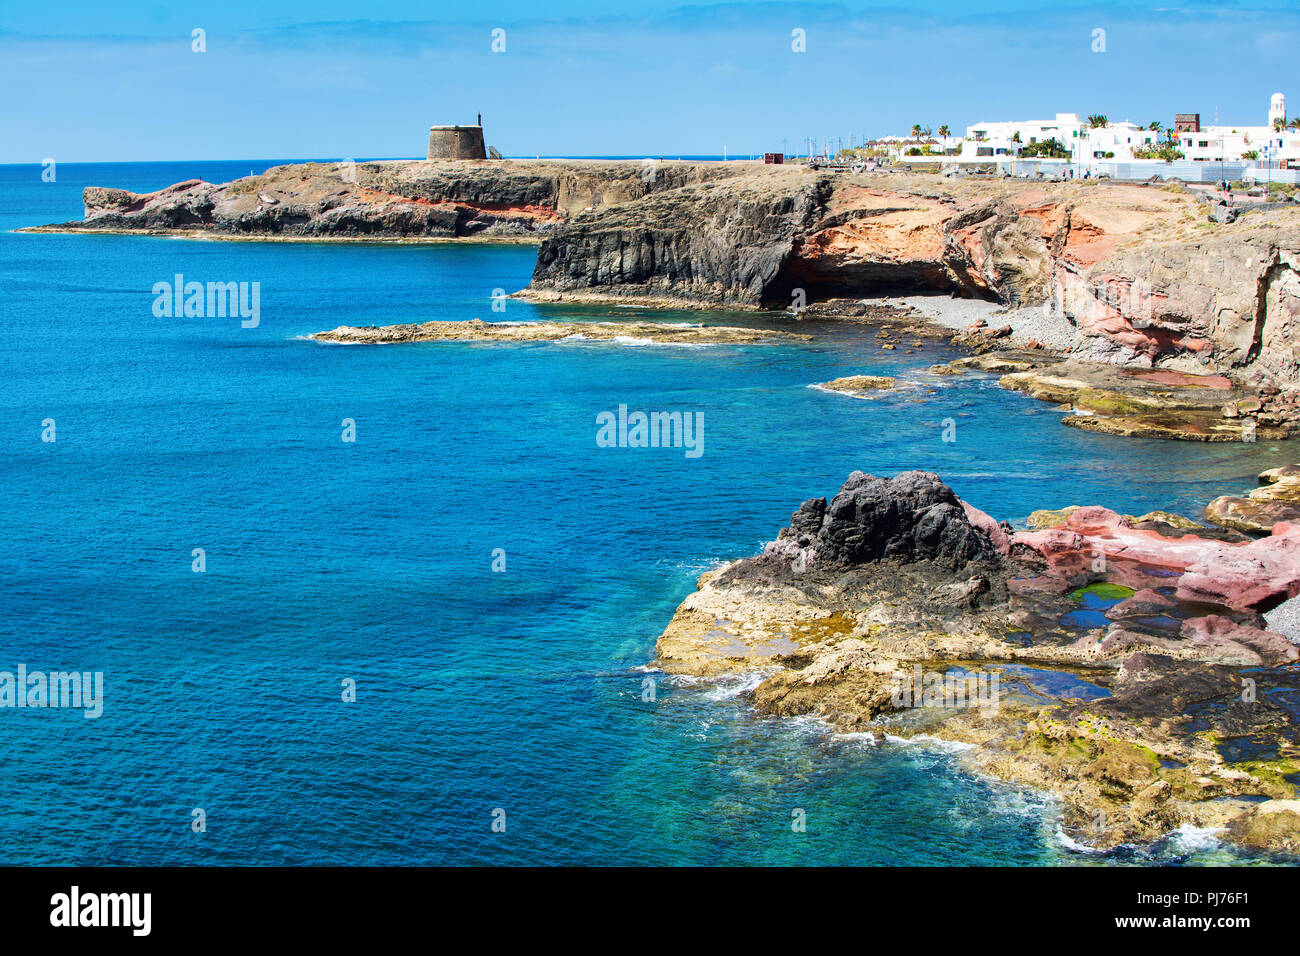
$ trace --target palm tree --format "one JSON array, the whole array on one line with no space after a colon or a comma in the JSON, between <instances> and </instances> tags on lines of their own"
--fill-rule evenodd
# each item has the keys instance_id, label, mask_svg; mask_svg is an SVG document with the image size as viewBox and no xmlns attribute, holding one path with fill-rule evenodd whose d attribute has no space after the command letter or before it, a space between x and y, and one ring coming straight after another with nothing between
<instances>
[{"instance_id":1,"label":"palm tree","mask_svg":"<svg viewBox=\"0 0 1300 956\"><path fill-rule=\"evenodd\" d=\"M1148 125L1148 130L1159 133L1162 128L1162 124L1159 120L1150 122Z\"/></svg>"},{"instance_id":2,"label":"palm tree","mask_svg":"<svg viewBox=\"0 0 1300 956\"><path fill-rule=\"evenodd\" d=\"M915 139L919 139L922 131L922 127L918 124L914 124L911 129L911 136Z\"/></svg>"},{"instance_id":3,"label":"palm tree","mask_svg":"<svg viewBox=\"0 0 1300 956\"><path fill-rule=\"evenodd\" d=\"M950 134L950 130L947 124L942 124L938 129L938 134L940 137L947 138Z\"/></svg>"},{"instance_id":4,"label":"palm tree","mask_svg":"<svg viewBox=\"0 0 1300 956\"><path fill-rule=\"evenodd\" d=\"M1090 128L1105 128L1108 124L1108 117L1103 114L1093 114L1088 117L1088 121Z\"/></svg>"},{"instance_id":5,"label":"palm tree","mask_svg":"<svg viewBox=\"0 0 1300 956\"><path fill-rule=\"evenodd\" d=\"M1285 119L1278 119L1273 121L1273 127L1275 131L1280 132L1284 131L1286 127L1286 123Z\"/></svg>"},{"instance_id":6,"label":"palm tree","mask_svg":"<svg viewBox=\"0 0 1300 956\"><path fill-rule=\"evenodd\" d=\"M1293 118L1288 124L1288 127L1295 130L1300 130L1300 117Z\"/></svg>"}]
</instances>

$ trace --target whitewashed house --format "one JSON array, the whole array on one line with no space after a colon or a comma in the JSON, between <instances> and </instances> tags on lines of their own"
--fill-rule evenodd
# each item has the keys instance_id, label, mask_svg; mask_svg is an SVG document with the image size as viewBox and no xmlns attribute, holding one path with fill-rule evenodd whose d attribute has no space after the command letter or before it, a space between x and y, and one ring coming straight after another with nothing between
<instances>
[{"instance_id":1,"label":"whitewashed house","mask_svg":"<svg viewBox=\"0 0 1300 956\"><path fill-rule=\"evenodd\" d=\"M1015 157L1023 147L1029 144L1055 139L1070 149L1070 143L1077 141L1079 133L1086 125L1079 115L1074 113L1057 113L1055 120L1041 121L1032 120L991 122L981 123L968 127L961 154L963 160L984 160Z\"/></svg>"},{"instance_id":2,"label":"whitewashed house","mask_svg":"<svg viewBox=\"0 0 1300 956\"><path fill-rule=\"evenodd\" d=\"M1235 163L1247 158L1260 163L1300 165L1300 130L1285 128L1278 132L1274 125L1278 121L1287 123L1285 99L1283 93L1276 93L1271 97L1267 125L1254 126L1238 125L1214 125L1179 131L1177 147L1189 161Z\"/></svg>"},{"instance_id":3,"label":"whitewashed house","mask_svg":"<svg viewBox=\"0 0 1300 956\"><path fill-rule=\"evenodd\" d=\"M1127 121L1093 129L1078 113L1058 113L1054 120L1036 120L981 123L968 127L961 154L963 160L977 161L1015 158L1027 145L1055 139L1068 151L1073 162L1082 163L1095 159L1132 160L1132 149L1154 143L1160 134Z\"/></svg>"}]
</instances>

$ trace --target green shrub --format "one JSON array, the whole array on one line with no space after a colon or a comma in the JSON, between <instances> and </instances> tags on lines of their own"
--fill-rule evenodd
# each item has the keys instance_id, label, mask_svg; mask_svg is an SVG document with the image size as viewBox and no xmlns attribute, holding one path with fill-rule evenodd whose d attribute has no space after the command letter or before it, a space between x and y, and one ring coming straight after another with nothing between
<instances>
[{"instance_id":1,"label":"green shrub","mask_svg":"<svg viewBox=\"0 0 1300 956\"><path fill-rule=\"evenodd\" d=\"M1054 137L1047 140L1031 143L1021 148L1019 154L1020 158L1069 158L1070 152L1059 142Z\"/></svg>"},{"instance_id":2,"label":"green shrub","mask_svg":"<svg viewBox=\"0 0 1300 956\"><path fill-rule=\"evenodd\" d=\"M1185 154L1172 143L1166 143L1157 145L1142 146L1133 149L1133 155L1135 159L1161 159L1167 162L1185 158Z\"/></svg>"}]
</instances>

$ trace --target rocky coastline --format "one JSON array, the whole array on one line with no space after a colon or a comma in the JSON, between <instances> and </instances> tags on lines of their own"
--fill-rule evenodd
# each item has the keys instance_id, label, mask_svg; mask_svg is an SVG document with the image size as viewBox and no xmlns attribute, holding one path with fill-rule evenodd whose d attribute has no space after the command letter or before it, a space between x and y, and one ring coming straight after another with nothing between
<instances>
[{"instance_id":1,"label":"rocky coastline","mask_svg":"<svg viewBox=\"0 0 1300 956\"><path fill-rule=\"evenodd\" d=\"M767 675L749 696L759 713L777 716L814 715L841 732L897 737L931 736L972 745L963 758L976 770L1057 794L1064 805L1062 828L1071 841L1100 850L1159 840L1182 826L1205 828L1245 848L1300 855L1299 635L1272 631L1262 612L1300 594L1300 526L1281 522L1258 538L1204 526L1161 513L1130 518L1096 506L1038 515L1038 530L1016 531L959 499L936 475L913 471L886 479L854 472L834 497L808 499L762 553L705 573L658 640L656 665L668 673L707 676L757 670ZM982 679L995 695L963 696Z\"/></svg>"},{"instance_id":2,"label":"rocky coastline","mask_svg":"<svg viewBox=\"0 0 1300 956\"><path fill-rule=\"evenodd\" d=\"M797 315L852 318L893 296L915 331L942 329L975 354L1015 350L1032 356L1001 383L1062 406L1070 426L1120 435L1217 441L1287 438L1300 420L1300 209L1271 204L1223 223L1204 199L1177 184L951 178L912 172L838 172L751 163L569 160L397 161L290 164L221 185L189 180L146 195L100 186L84 190L85 219L35 230L305 241L520 241L540 244L531 283L517 296L541 302L588 302L699 309L788 310Z\"/></svg>"},{"instance_id":3,"label":"rocky coastline","mask_svg":"<svg viewBox=\"0 0 1300 956\"><path fill-rule=\"evenodd\" d=\"M700 309L783 310L795 321L815 317L878 324L877 355L942 337L972 354L929 371L938 376L984 370L1006 387L1060 408L1065 426L1112 435L1220 442L1285 440L1300 426L1300 209L1268 207L1223 223L1186 189L1150 184L950 180L913 173L839 173L741 163L394 161L283 166L221 186L191 180L147 195L93 186L85 191L86 219L36 230L305 241L522 241L538 243L538 262L521 299ZM765 674L749 698L760 714L817 716L839 730L878 738L930 736L971 745L962 756L975 770L1058 795L1067 838L1100 851L1158 840L1181 827L1205 828L1242 847L1300 856L1300 613L1300 465L1262 474L1260 487L1215 498L1201 523L1163 512L1129 517L1095 505L1040 512L1018 530L959 499L937 475L914 471L886 479L854 472L835 496L806 500L763 552L704 574L657 640L657 667L704 678L741 670ZM345 344L588 339L713 344L814 338L808 333L646 322L468 322L333 328L311 338ZM817 386L860 399L894 388L896 381L864 370Z\"/></svg>"},{"instance_id":4,"label":"rocky coastline","mask_svg":"<svg viewBox=\"0 0 1300 956\"><path fill-rule=\"evenodd\" d=\"M21 230L31 232L91 232L227 239L369 241L428 241L442 239L480 239L534 242L568 217L703 180L733 176L735 168L724 164L658 163L654 177L645 176L637 164L590 160L493 162L460 160L391 160L385 161L287 164L219 185L191 179L148 194L107 187L88 187L83 191L84 219Z\"/></svg>"}]
</instances>

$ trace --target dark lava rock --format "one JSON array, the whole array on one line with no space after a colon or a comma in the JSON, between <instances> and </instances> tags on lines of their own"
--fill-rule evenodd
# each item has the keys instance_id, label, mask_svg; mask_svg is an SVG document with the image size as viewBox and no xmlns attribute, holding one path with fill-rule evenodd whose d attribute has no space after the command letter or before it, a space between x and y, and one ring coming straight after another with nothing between
<instances>
[{"instance_id":1,"label":"dark lava rock","mask_svg":"<svg viewBox=\"0 0 1300 956\"><path fill-rule=\"evenodd\" d=\"M887 479L855 471L828 504L823 498L806 501L792 517L791 526L781 532L780 538L809 552L810 562L846 567L884 561L907 563L928 562L956 570L976 560L996 564L1001 558L987 533L973 525L957 495L933 473L912 470Z\"/></svg>"},{"instance_id":2,"label":"dark lava rock","mask_svg":"<svg viewBox=\"0 0 1300 956\"><path fill-rule=\"evenodd\" d=\"M1110 711L1132 719L1145 719L1168 723L1172 714L1186 721L1188 731L1209 730L1223 736L1292 734L1291 725L1285 708L1261 695L1256 701L1243 700L1242 671L1237 667L1177 659L1153 653L1139 652L1127 658L1117 674L1111 699L1094 705L1098 712ZM1295 676L1284 671L1273 672L1251 669L1245 672L1251 674L1266 691L1273 685L1288 684Z\"/></svg>"}]
</instances>

